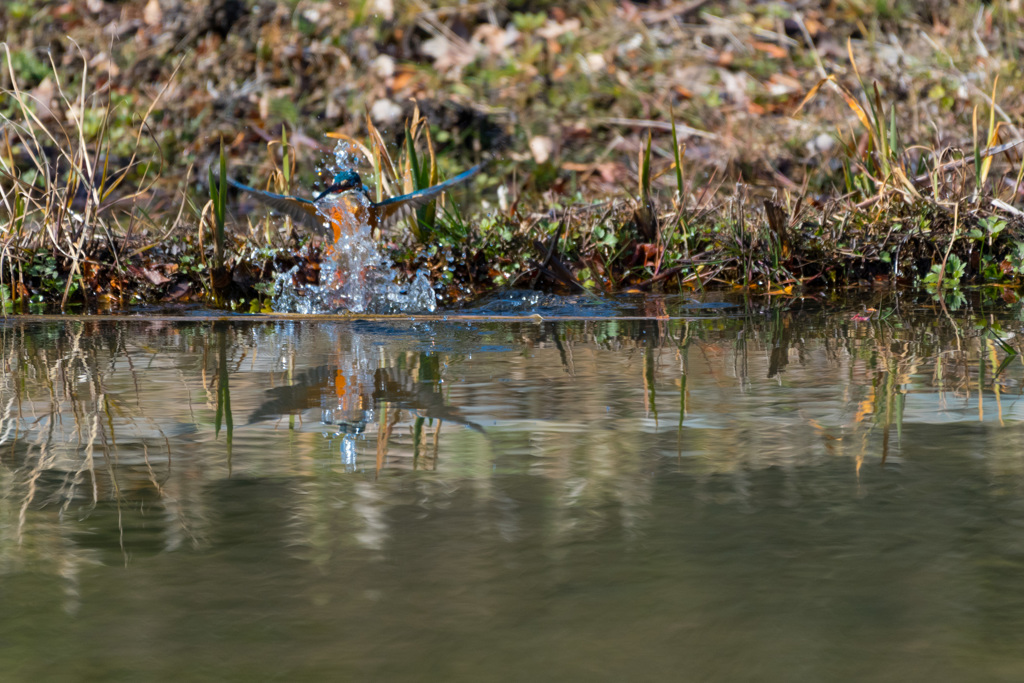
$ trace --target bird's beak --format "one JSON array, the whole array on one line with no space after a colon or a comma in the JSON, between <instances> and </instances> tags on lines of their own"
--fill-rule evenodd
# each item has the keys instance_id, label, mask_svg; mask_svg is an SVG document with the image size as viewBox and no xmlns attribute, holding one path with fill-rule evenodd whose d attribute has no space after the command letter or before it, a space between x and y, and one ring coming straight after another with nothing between
<instances>
[{"instance_id":1,"label":"bird's beak","mask_svg":"<svg viewBox=\"0 0 1024 683\"><path fill-rule=\"evenodd\" d=\"M334 183L329 186L313 199L314 202L318 201L327 195L339 193L349 190L352 186L352 182L345 182L343 183Z\"/></svg>"},{"instance_id":2,"label":"bird's beak","mask_svg":"<svg viewBox=\"0 0 1024 683\"><path fill-rule=\"evenodd\" d=\"M325 196L341 191L339 184L332 184L315 197L313 201L316 202L320 201Z\"/></svg>"}]
</instances>

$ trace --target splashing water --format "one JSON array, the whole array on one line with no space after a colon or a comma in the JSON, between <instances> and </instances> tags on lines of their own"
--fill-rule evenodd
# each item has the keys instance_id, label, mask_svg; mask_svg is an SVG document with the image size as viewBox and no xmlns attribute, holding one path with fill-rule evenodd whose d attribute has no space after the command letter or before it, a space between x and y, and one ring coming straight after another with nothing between
<instances>
[{"instance_id":1,"label":"splashing water","mask_svg":"<svg viewBox=\"0 0 1024 683\"><path fill-rule=\"evenodd\" d=\"M339 140L330 154L314 167L317 172L322 178L331 179L337 173L346 169L356 168L359 164L363 157L349 142Z\"/></svg>"},{"instance_id":2,"label":"splashing water","mask_svg":"<svg viewBox=\"0 0 1024 683\"><path fill-rule=\"evenodd\" d=\"M294 276L298 270L298 266L278 276L275 282L274 310L307 314L334 313L344 311L359 313L433 312L436 308L436 299L432 288L423 271L418 272L410 282L403 284L401 275L373 238L371 226L358 223L353 215L344 213L350 224L341 226L340 239L325 254L321 263L319 285L296 286ZM369 202L361 193L354 201ZM325 217L326 232L331 233L331 228Z\"/></svg>"}]
</instances>

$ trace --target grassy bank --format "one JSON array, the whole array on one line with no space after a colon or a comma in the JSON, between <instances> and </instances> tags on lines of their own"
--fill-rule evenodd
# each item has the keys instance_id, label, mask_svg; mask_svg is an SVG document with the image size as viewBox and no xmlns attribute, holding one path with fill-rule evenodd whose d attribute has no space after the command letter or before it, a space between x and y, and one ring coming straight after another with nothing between
<instances>
[{"instance_id":1,"label":"grassy bank","mask_svg":"<svg viewBox=\"0 0 1024 683\"><path fill-rule=\"evenodd\" d=\"M120 306L137 302L198 301L244 310L264 309L272 276L297 266L301 281L315 281L324 246L243 196L222 192L216 179L221 148L227 172L257 187L309 196L324 184L318 173L338 142L346 140L366 179L394 194L453 174L483 159L495 159L471 185L413 226L383 237L400 269L428 271L450 304L508 284L561 291L688 290L727 286L787 297L843 286L921 287L955 306L968 286L992 286L989 295L1015 302L1024 267L1024 223L1021 219L1021 56L1024 28L1017 3L738 2L548 4L516 2L437 6L402 1L250 3L246 0L78 0L58 3L10 2L0 12L7 47L0 53L0 291L6 311L57 305Z\"/></svg>"}]
</instances>

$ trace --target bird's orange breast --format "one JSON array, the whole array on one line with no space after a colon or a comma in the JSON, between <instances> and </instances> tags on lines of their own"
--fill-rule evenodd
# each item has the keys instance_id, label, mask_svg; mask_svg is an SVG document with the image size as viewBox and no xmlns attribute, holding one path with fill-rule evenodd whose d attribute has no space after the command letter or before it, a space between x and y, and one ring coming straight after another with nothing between
<instances>
[{"instance_id":1,"label":"bird's orange breast","mask_svg":"<svg viewBox=\"0 0 1024 683\"><path fill-rule=\"evenodd\" d=\"M343 236L352 236L365 226L375 229L378 222L377 207L366 199L363 195L356 193L345 193L321 202L317 207L321 214L325 215L330 224L334 234L335 242Z\"/></svg>"}]
</instances>

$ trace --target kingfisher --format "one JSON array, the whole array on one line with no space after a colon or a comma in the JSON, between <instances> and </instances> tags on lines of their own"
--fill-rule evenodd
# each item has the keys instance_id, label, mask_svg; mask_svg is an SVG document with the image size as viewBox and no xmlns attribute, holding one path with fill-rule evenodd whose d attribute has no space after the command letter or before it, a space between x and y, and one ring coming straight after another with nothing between
<instances>
[{"instance_id":1,"label":"kingfisher","mask_svg":"<svg viewBox=\"0 0 1024 683\"><path fill-rule=\"evenodd\" d=\"M384 230L447 190L468 180L480 172L485 164L479 164L439 184L378 202L372 200L369 189L363 185L360 175L355 170L347 169L336 174L329 186L311 200L295 196L278 194L253 188L228 178L228 182L235 188L251 194L258 200L323 236L333 235L336 243L343 235L352 235L360 226L367 225L374 230Z\"/></svg>"}]
</instances>

